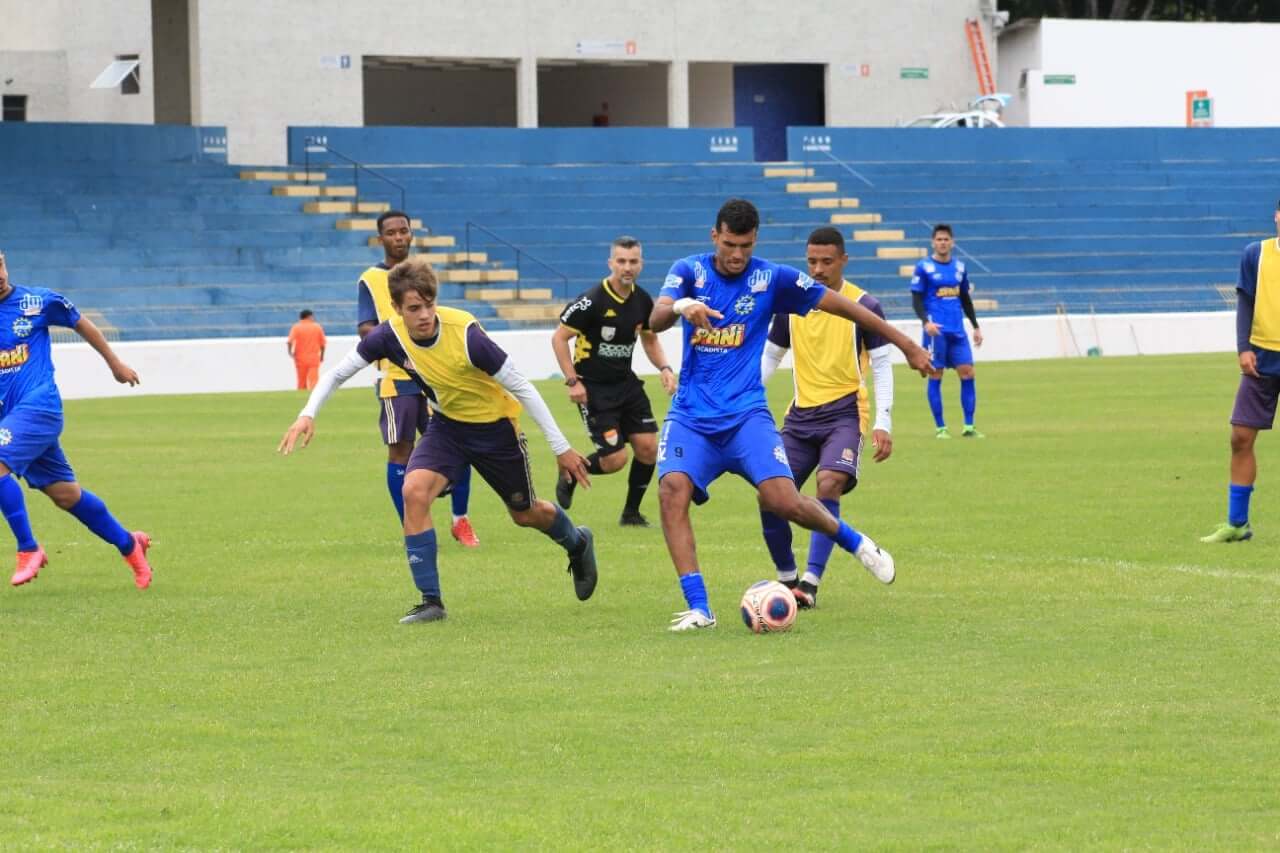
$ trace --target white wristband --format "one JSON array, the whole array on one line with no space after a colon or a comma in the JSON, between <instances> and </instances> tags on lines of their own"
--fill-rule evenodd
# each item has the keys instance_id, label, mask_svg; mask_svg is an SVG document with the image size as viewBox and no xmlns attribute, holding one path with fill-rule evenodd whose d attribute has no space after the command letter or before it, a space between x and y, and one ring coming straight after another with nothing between
<instances>
[{"instance_id":1,"label":"white wristband","mask_svg":"<svg viewBox=\"0 0 1280 853\"><path fill-rule=\"evenodd\" d=\"M683 317L683 313L685 309L694 304L696 304L696 300L688 297L684 297L674 301L673 306L673 310L679 315Z\"/></svg>"}]
</instances>

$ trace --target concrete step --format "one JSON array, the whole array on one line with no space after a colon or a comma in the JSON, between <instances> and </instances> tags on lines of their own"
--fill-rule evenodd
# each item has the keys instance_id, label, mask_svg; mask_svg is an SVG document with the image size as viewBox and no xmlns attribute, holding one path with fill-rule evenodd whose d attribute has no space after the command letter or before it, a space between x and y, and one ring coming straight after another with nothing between
<instances>
[{"instance_id":1,"label":"concrete step","mask_svg":"<svg viewBox=\"0 0 1280 853\"><path fill-rule=\"evenodd\" d=\"M303 204L303 212L310 214L372 213L384 213L391 209L389 203L381 202L316 201Z\"/></svg>"},{"instance_id":2,"label":"concrete step","mask_svg":"<svg viewBox=\"0 0 1280 853\"><path fill-rule=\"evenodd\" d=\"M443 270L436 272L440 281L455 283L474 283L513 282L519 279L518 271L513 269L494 269L486 270L467 269L463 270Z\"/></svg>"},{"instance_id":3,"label":"concrete step","mask_svg":"<svg viewBox=\"0 0 1280 853\"><path fill-rule=\"evenodd\" d=\"M500 302L509 303L518 301L544 302L552 299L553 294L550 288L523 288L518 291L514 288L498 288L470 287L465 290L466 299L490 303Z\"/></svg>"},{"instance_id":4,"label":"concrete step","mask_svg":"<svg viewBox=\"0 0 1280 853\"><path fill-rule=\"evenodd\" d=\"M899 242L906 239L905 231L901 229L864 229L852 231L852 235L855 242Z\"/></svg>"},{"instance_id":5,"label":"concrete step","mask_svg":"<svg viewBox=\"0 0 1280 853\"><path fill-rule=\"evenodd\" d=\"M860 207L860 199L856 198L838 197L824 197L822 198L810 198L807 205L811 208L856 208Z\"/></svg>"},{"instance_id":6,"label":"concrete step","mask_svg":"<svg viewBox=\"0 0 1280 853\"><path fill-rule=\"evenodd\" d=\"M557 302L534 303L521 301L519 302L494 304L494 307L499 317L506 320L529 321L557 321L564 306Z\"/></svg>"},{"instance_id":7,"label":"concrete step","mask_svg":"<svg viewBox=\"0 0 1280 853\"><path fill-rule=\"evenodd\" d=\"M420 248L443 248L454 247L456 244L456 238L450 235L436 235L434 236L427 236L415 237L412 243L413 247ZM380 243L379 238L375 236L368 237L368 245L371 247L379 247ZM415 222L420 222L420 220L415 220Z\"/></svg>"},{"instance_id":8,"label":"concrete step","mask_svg":"<svg viewBox=\"0 0 1280 853\"><path fill-rule=\"evenodd\" d=\"M832 214L830 217L830 222L835 225L846 224L878 224L882 222L882 215L878 213L863 212L857 213Z\"/></svg>"},{"instance_id":9,"label":"concrete step","mask_svg":"<svg viewBox=\"0 0 1280 853\"><path fill-rule=\"evenodd\" d=\"M377 231L376 219L360 218L354 219L340 219L335 222L335 226L338 230L357 231ZM423 228L422 220L418 219L412 219L410 223L410 229L419 229ZM415 245L419 245L417 240L422 238L415 238ZM375 242L377 238L371 238Z\"/></svg>"},{"instance_id":10,"label":"concrete step","mask_svg":"<svg viewBox=\"0 0 1280 853\"><path fill-rule=\"evenodd\" d=\"M240 180L267 181L324 181L328 179L325 172L319 172L264 170L252 170L250 171L240 171Z\"/></svg>"},{"instance_id":11,"label":"concrete step","mask_svg":"<svg viewBox=\"0 0 1280 853\"><path fill-rule=\"evenodd\" d=\"M344 197L353 198L358 194L355 186L328 186L313 184L291 184L272 187L272 195L292 197Z\"/></svg>"},{"instance_id":12,"label":"concrete step","mask_svg":"<svg viewBox=\"0 0 1280 853\"><path fill-rule=\"evenodd\" d=\"M764 167L763 174L765 178L778 177L795 177L808 178L814 176L814 169L802 167Z\"/></svg>"},{"instance_id":13,"label":"concrete step","mask_svg":"<svg viewBox=\"0 0 1280 853\"><path fill-rule=\"evenodd\" d=\"M915 247L896 247L882 246L877 248L876 253L876 258L881 259L901 260L910 259L917 259L925 257L927 251L923 248Z\"/></svg>"},{"instance_id":14,"label":"concrete step","mask_svg":"<svg viewBox=\"0 0 1280 853\"><path fill-rule=\"evenodd\" d=\"M791 193L832 193L838 191L838 187L837 182L831 181L813 181L809 182L788 182L786 185L786 192Z\"/></svg>"}]
</instances>

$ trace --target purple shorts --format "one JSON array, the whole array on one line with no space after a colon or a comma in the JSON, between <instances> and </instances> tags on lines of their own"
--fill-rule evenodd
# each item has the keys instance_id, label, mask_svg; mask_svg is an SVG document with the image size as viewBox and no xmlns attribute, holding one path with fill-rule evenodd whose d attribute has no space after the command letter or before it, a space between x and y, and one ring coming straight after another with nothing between
<instances>
[{"instance_id":1,"label":"purple shorts","mask_svg":"<svg viewBox=\"0 0 1280 853\"><path fill-rule=\"evenodd\" d=\"M410 472L421 469L437 472L453 483L458 482L469 466L473 467L512 511L529 510L535 497L530 470L525 438L511 419L485 423L466 423L449 419L437 412L431 419L425 433L412 452L406 470Z\"/></svg>"},{"instance_id":2,"label":"purple shorts","mask_svg":"<svg viewBox=\"0 0 1280 853\"><path fill-rule=\"evenodd\" d=\"M1260 378L1242 375L1230 421L1231 424L1262 430L1271 429L1275 418L1278 397L1280 397L1280 377L1264 375Z\"/></svg>"},{"instance_id":3,"label":"purple shorts","mask_svg":"<svg viewBox=\"0 0 1280 853\"><path fill-rule=\"evenodd\" d=\"M798 488L802 486L815 469L836 471L849 476L843 492L848 493L857 486L863 440L858 415L852 414L825 422L795 422L789 417L785 420L781 434L789 463Z\"/></svg>"},{"instance_id":4,"label":"purple shorts","mask_svg":"<svg viewBox=\"0 0 1280 853\"><path fill-rule=\"evenodd\" d=\"M413 443L419 434L425 434L430 416L430 411L426 396L422 394L410 394L380 399L380 427L384 443L388 445L404 442Z\"/></svg>"}]
</instances>

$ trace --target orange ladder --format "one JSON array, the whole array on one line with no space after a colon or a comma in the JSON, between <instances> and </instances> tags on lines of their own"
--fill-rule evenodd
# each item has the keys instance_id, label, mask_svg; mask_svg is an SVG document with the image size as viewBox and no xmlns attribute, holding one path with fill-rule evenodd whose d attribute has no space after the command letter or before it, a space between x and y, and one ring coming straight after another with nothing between
<instances>
[{"instance_id":1,"label":"orange ladder","mask_svg":"<svg viewBox=\"0 0 1280 853\"><path fill-rule=\"evenodd\" d=\"M975 19L967 19L965 23L966 35L978 79L980 95L994 94L996 90L986 49L985 41L980 23Z\"/></svg>"}]
</instances>

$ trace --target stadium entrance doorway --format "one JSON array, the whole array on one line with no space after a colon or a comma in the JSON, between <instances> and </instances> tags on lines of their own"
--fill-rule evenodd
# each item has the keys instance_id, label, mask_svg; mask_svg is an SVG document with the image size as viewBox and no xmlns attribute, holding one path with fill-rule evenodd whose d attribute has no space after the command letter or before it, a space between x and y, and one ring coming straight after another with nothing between
<instances>
[{"instance_id":1,"label":"stadium entrance doorway","mask_svg":"<svg viewBox=\"0 0 1280 853\"><path fill-rule=\"evenodd\" d=\"M538 127L643 126L664 127L668 126L668 64L625 61L540 60L538 67Z\"/></svg>"},{"instance_id":2,"label":"stadium entrance doorway","mask_svg":"<svg viewBox=\"0 0 1280 853\"><path fill-rule=\"evenodd\" d=\"M516 61L507 59L365 56L363 62L364 125L369 126L468 126L513 127L517 126L517 94Z\"/></svg>"},{"instance_id":3,"label":"stadium entrance doorway","mask_svg":"<svg viewBox=\"0 0 1280 853\"><path fill-rule=\"evenodd\" d=\"M733 66L733 126L748 126L754 129L756 159L762 161L787 160L786 131L787 126L825 126L825 66L818 64L753 64Z\"/></svg>"}]
</instances>

